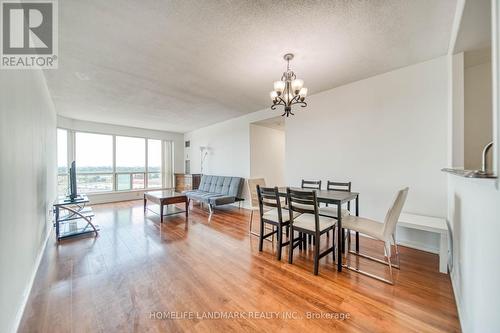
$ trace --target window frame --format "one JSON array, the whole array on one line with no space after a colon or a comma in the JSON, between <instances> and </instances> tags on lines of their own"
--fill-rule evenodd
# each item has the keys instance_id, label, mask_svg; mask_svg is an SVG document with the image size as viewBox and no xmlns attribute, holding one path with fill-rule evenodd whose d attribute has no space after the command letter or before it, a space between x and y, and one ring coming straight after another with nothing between
<instances>
[{"instance_id":1,"label":"window frame","mask_svg":"<svg viewBox=\"0 0 500 333\"><path fill-rule=\"evenodd\" d=\"M140 192L166 189L166 177L169 172L173 175L173 156L167 161L165 157L167 144L174 144L168 140L161 139L142 136L131 135L113 134L93 131L77 130L61 127L57 127L58 130L65 130L67 134L67 159L68 171L72 161L76 160L76 133L82 133L104 135L108 135L112 137L112 172L106 172L93 173L83 172L77 172L77 175L112 175L112 191L102 191L86 192L86 194L95 195L134 192ZM123 172L117 172L116 167L116 137L124 137L144 139L145 148L144 152L145 164L144 172L139 171ZM149 140L160 141L161 146L160 167L160 171L149 171L148 148L148 144ZM130 189L118 190L118 175L125 175L130 175ZM133 175L142 174L144 181L144 188L133 189ZM149 174L159 174L160 178L160 187L149 187ZM58 172L58 176L67 176L69 185L69 171L63 175ZM170 170L166 169L168 161L170 164ZM173 149L171 149L169 154L173 154Z\"/></svg>"}]
</instances>

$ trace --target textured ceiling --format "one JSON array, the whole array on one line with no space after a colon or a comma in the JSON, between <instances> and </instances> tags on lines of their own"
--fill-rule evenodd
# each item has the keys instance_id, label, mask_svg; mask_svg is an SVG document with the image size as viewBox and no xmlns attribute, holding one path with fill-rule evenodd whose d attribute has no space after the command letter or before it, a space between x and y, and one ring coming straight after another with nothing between
<instances>
[{"instance_id":1,"label":"textured ceiling","mask_svg":"<svg viewBox=\"0 0 500 333\"><path fill-rule=\"evenodd\" d=\"M456 42L454 48L454 53L477 50L488 48L491 46L491 0L470 0L465 2L464 10L461 18L459 30Z\"/></svg>"},{"instance_id":2,"label":"textured ceiling","mask_svg":"<svg viewBox=\"0 0 500 333\"><path fill-rule=\"evenodd\" d=\"M67 0L59 2L59 69L44 71L58 114L71 118L178 132L184 132L268 107L270 103L268 95L274 80L279 79L285 66L282 55L288 51L297 54L291 65L309 89L313 93L446 54L455 8L455 0L329 1L174 1L147 0L143 1L93 0L86 1Z\"/></svg>"}]
</instances>

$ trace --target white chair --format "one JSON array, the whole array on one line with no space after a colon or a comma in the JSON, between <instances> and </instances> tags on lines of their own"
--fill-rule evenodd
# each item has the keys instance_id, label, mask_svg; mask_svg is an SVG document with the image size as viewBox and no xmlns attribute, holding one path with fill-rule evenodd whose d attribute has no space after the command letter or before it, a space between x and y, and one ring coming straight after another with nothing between
<instances>
[{"instance_id":1,"label":"white chair","mask_svg":"<svg viewBox=\"0 0 500 333\"><path fill-rule=\"evenodd\" d=\"M347 246L346 257L347 261L344 267L362 274L393 285L394 283L392 267L399 269L399 253L395 239L395 234L396 226L408 193L408 187L398 191L393 204L387 213L383 224L379 222L365 218L349 215L345 216L342 220L342 228L347 229ZM373 238L384 242L385 257L387 261L378 259L355 251L351 251L350 231L352 230L367 235ZM389 266L390 280L384 278L361 270L357 267L350 267L350 254L357 255ZM394 243L396 255L398 261L398 265L393 265L391 261L391 243Z\"/></svg>"},{"instance_id":2,"label":"white chair","mask_svg":"<svg viewBox=\"0 0 500 333\"><path fill-rule=\"evenodd\" d=\"M247 183L248 185L248 189L250 197L251 211L251 215L249 225L249 235L260 236L260 233L254 232L252 229L253 220L254 212L258 212L260 208L259 207L259 200L257 192L257 186L263 187L267 186L264 178L254 178L252 179L248 179ZM274 233L271 240L265 239L269 241L274 242ZM266 229L270 226L266 225ZM274 232L274 227L272 229Z\"/></svg>"}]
</instances>

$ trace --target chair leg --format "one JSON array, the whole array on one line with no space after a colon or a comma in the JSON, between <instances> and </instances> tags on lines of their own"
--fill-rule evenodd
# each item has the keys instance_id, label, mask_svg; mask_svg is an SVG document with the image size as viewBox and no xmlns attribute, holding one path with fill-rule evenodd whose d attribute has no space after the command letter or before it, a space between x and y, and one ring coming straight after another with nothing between
<instances>
[{"instance_id":1,"label":"chair leg","mask_svg":"<svg viewBox=\"0 0 500 333\"><path fill-rule=\"evenodd\" d=\"M277 238L277 243L276 241L277 249L277 260L281 261L282 245L282 237L283 231L281 226L278 226L277 233L278 233Z\"/></svg>"},{"instance_id":2,"label":"chair leg","mask_svg":"<svg viewBox=\"0 0 500 333\"><path fill-rule=\"evenodd\" d=\"M334 264L336 262L336 258L335 253L336 253L335 248L335 228L333 228L332 231L332 245L333 250L332 252L333 260Z\"/></svg>"},{"instance_id":3,"label":"chair leg","mask_svg":"<svg viewBox=\"0 0 500 333\"><path fill-rule=\"evenodd\" d=\"M387 259L389 268L390 278L390 284L394 284L393 274L391 260L391 258L390 243L388 248L386 244L385 247L385 252Z\"/></svg>"},{"instance_id":4,"label":"chair leg","mask_svg":"<svg viewBox=\"0 0 500 333\"><path fill-rule=\"evenodd\" d=\"M259 240L259 251L262 252L263 248L264 229L264 223L262 219L261 219L260 223Z\"/></svg>"},{"instance_id":5,"label":"chair leg","mask_svg":"<svg viewBox=\"0 0 500 333\"><path fill-rule=\"evenodd\" d=\"M294 233L293 226L290 227L290 232L292 236L292 237L289 244L289 253L288 260L289 264L292 264L293 262L293 252L294 244L293 239Z\"/></svg>"},{"instance_id":6,"label":"chair leg","mask_svg":"<svg viewBox=\"0 0 500 333\"><path fill-rule=\"evenodd\" d=\"M252 234L252 229L253 215L254 211L252 209L251 214L251 216L249 224L249 233Z\"/></svg>"},{"instance_id":7,"label":"chair leg","mask_svg":"<svg viewBox=\"0 0 500 333\"><path fill-rule=\"evenodd\" d=\"M347 246L347 251L345 251L346 263L347 266L350 266L350 255L351 241L351 237L348 237L347 239L346 248ZM350 234L350 230L347 230L347 233Z\"/></svg>"},{"instance_id":8,"label":"chair leg","mask_svg":"<svg viewBox=\"0 0 500 333\"><path fill-rule=\"evenodd\" d=\"M342 241L343 239L342 250L344 254L345 252L345 245L346 235L345 230L346 229L342 228Z\"/></svg>"},{"instance_id":9,"label":"chair leg","mask_svg":"<svg viewBox=\"0 0 500 333\"><path fill-rule=\"evenodd\" d=\"M317 240L314 244L314 275L318 275L319 271L319 250L320 246L319 237L319 233L317 233L315 237Z\"/></svg>"},{"instance_id":10,"label":"chair leg","mask_svg":"<svg viewBox=\"0 0 500 333\"><path fill-rule=\"evenodd\" d=\"M349 243L347 254L346 252L347 260L346 264L344 267L348 269L369 277L373 278L391 285L394 285L393 271L393 267L396 268L396 267L392 265L391 258L390 246L388 247L384 243L384 254L387 259L387 261L382 260L364 255L350 250L350 237L347 242ZM350 257L352 254L366 258L389 266L390 279L386 279L380 276L370 273L361 270L357 267L350 266Z\"/></svg>"},{"instance_id":11,"label":"chair leg","mask_svg":"<svg viewBox=\"0 0 500 333\"><path fill-rule=\"evenodd\" d=\"M396 256L397 262L397 266L400 267L400 255L397 243L396 242L394 234L393 233L392 238L394 244Z\"/></svg>"}]
</instances>

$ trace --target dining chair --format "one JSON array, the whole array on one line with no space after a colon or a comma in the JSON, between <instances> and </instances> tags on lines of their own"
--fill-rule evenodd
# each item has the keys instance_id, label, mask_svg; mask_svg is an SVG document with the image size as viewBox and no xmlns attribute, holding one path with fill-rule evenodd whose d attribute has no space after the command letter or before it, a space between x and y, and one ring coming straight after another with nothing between
<instances>
[{"instance_id":1,"label":"dining chair","mask_svg":"<svg viewBox=\"0 0 500 333\"><path fill-rule=\"evenodd\" d=\"M314 189L321 190L321 180L317 181L311 181L302 179L301 186L301 188L306 189Z\"/></svg>"},{"instance_id":2,"label":"dining chair","mask_svg":"<svg viewBox=\"0 0 500 333\"><path fill-rule=\"evenodd\" d=\"M327 191L336 191L351 192L351 182L341 182L327 181ZM319 211L319 215L334 218L338 218L337 206L329 206L327 202L326 207L320 207ZM350 201L347 204L347 209L341 208L342 217L350 214ZM329 237L329 231L326 236ZM359 240L359 237L355 238Z\"/></svg>"},{"instance_id":3,"label":"dining chair","mask_svg":"<svg viewBox=\"0 0 500 333\"><path fill-rule=\"evenodd\" d=\"M306 180L302 179L301 184L301 188L304 189L310 189L321 190L321 186L322 182L321 180L316 181ZM308 243L310 244L314 242L314 236L310 235L308 235ZM304 245L306 245L306 242L304 242Z\"/></svg>"},{"instance_id":4,"label":"dining chair","mask_svg":"<svg viewBox=\"0 0 500 333\"><path fill-rule=\"evenodd\" d=\"M277 233L276 252L277 260L281 260L282 248L289 244L290 240L283 242L283 228L289 226L290 222L290 216L296 217L300 215L299 213L290 214L286 208L282 208L278 187L271 188L261 187L257 184L256 188L257 190L260 216L259 251L262 252L263 248L263 240ZM264 234L265 224L273 225L272 232Z\"/></svg>"},{"instance_id":5,"label":"dining chair","mask_svg":"<svg viewBox=\"0 0 500 333\"><path fill-rule=\"evenodd\" d=\"M406 187L398 191L393 203L386 215L383 223L378 222L370 219L349 215L342 219L342 227L347 230L347 240L346 263L345 267L359 273L393 285L394 281L392 268L400 269L400 261L398 248L395 239L395 232L397 223L410 188ZM363 254L358 251L351 251L350 234L351 230L364 234L373 238L384 242L384 249L386 261ZM350 266L350 254L359 256L389 266L390 279L386 279L380 276L363 271L356 267ZM391 244L394 244L396 257L397 261L397 265L392 264L391 259Z\"/></svg>"},{"instance_id":6,"label":"dining chair","mask_svg":"<svg viewBox=\"0 0 500 333\"><path fill-rule=\"evenodd\" d=\"M257 186L265 187L266 183L264 178L255 178L247 180L249 195L250 195L251 213L249 225L249 235L260 236L260 232L258 233L253 231L252 227L253 223L254 212L259 212L259 200L257 192ZM274 243L274 233L272 239L265 239Z\"/></svg>"},{"instance_id":7,"label":"dining chair","mask_svg":"<svg viewBox=\"0 0 500 333\"><path fill-rule=\"evenodd\" d=\"M331 252L333 253L333 258L335 258L335 246L334 237L332 237L332 246L320 253L321 241L321 235L335 228L336 220L332 218L320 216L318 212L318 206L317 195L315 191L293 190L287 187L287 194L290 225L290 234L293 235L296 231L304 235L312 235L315 237L314 248L314 274L318 276L319 264L319 260ZM293 264L293 249L298 246L304 241L299 237L298 242L292 241L289 247L289 263ZM294 214L301 214L297 216Z\"/></svg>"},{"instance_id":8,"label":"dining chair","mask_svg":"<svg viewBox=\"0 0 500 333\"><path fill-rule=\"evenodd\" d=\"M327 181L327 190L332 191L336 191L351 192L351 182L339 182ZM337 206L330 206L326 203L326 207L320 207L319 214L322 216L337 218L338 216L337 210ZM347 204L347 209L341 209L342 216L350 215L350 201Z\"/></svg>"}]
</instances>

